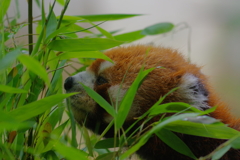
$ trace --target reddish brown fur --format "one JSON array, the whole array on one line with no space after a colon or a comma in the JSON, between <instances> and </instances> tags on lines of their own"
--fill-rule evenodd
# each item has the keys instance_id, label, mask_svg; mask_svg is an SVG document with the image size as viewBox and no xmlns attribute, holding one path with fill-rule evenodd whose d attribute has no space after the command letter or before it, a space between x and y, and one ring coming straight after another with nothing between
<instances>
[{"instance_id":1,"label":"reddish brown fur","mask_svg":"<svg viewBox=\"0 0 240 160\"><path fill-rule=\"evenodd\" d=\"M125 123L124 127L125 129L136 120L134 118L139 116L146 112L159 98L167 93L172 89L178 87L181 83L181 78L184 74L189 73L194 75L199 78L209 94L208 97L208 106L218 106L215 112L211 113L210 116L220 120L224 123L229 124L230 127L240 130L240 121L231 115L227 106L219 100L208 83L205 76L201 73L200 68L195 65L188 62L176 51L171 49L158 47L138 45L136 46L115 48L106 52L107 56L116 62L114 66L106 69L100 74L108 80L108 83L101 86L95 85L94 89L108 101L110 102L107 90L109 87L117 84L121 84L126 73L126 76L122 88L127 90L135 79L142 66L146 69L160 66L163 68L157 68L152 71L143 82L139 89L134 101L135 106L137 106L135 117L130 117ZM162 142L155 135L137 152L142 158L153 159L179 159L186 160L190 158L180 154L173 150ZM194 154L198 157L208 154L212 151L219 145L225 141L223 140L213 139L180 134L177 134L192 150ZM86 122L93 131L96 121L102 124L102 129L100 125L100 130L103 130L107 125L99 118L101 112L103 117L107 115L102 109L98 106L93 114L92 119L90 118ZM166 98L163 103L172 102L184 102L188 103L177 90ZM231 149L222 159L226 160L235 159L240 159L240 152L236 150ZM98 59L88 68L98 76L98 70L100 65L103 60ZM111 133L107 133L106 137L112 137ZM157 120L158 117L154 119ZM154 121L149 122L153 123Z\"/></svg>"},{"instance_id":2,"label":"reddish brown fur","mask_svg":"<svg viewBox=\"0 0 240 160\"><path fill-rule=\"evenodd\" d=\"M110 85L120 84L127 70L127 74L125 80L124 80L126 88L130 86L136 77L141 67L144 65L146 69L160 66L166 69L156 69L150 73L148 77L152 77L146 79L141 87L139 92L153 94L148 96L154 98L154 101L160 97L168 92L168 90L178 86L175 85L180 83L180 77L186 73L191 73L201 79L201 81L209 92L209 106L218 106L217 110L211 114L214 118L219 119L223 122L240 131L240 121L232 116L229 111L229 108L222 102L218 98L206 80L206 76L201 73L200 68L195 65L190 63L183 58L183 56L176 51L168 48L154 47L152 46L139 45L135 46L131 46L126 48L122 47L113 49L106 52L105 54L114 61L118 62L115 66L105 70L102 74L110 80ZM104 60L98 59L90 66L90 70L94 71L96 74L98 71L99 64ZM179 101L179 97L176 93L168 102ZM153 84L158 86L155 91L152 86ZM162 93L159 93L159 88L161 88ZM147 92L150 88L151 92ZM148 104L147 107L151 107Z\"/></svg>"}]
</instances>

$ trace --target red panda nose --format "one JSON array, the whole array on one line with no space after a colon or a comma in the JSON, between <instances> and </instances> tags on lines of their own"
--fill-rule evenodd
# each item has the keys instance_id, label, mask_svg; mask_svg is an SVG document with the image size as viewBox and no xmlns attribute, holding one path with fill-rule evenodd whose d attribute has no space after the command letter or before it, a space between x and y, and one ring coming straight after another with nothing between
<instances>
[{"instance_id":1,"label":"red panda nose","mask_svg":"<svg viewBox=\"0 0 240 160\"><path fill-rule=\"evenodd\" d=\"M73 84L73 78L72 77L68 77L65 81L64 83L64 87L66 91L70 90L72 88Z\"/></svg>"}]
</instances>

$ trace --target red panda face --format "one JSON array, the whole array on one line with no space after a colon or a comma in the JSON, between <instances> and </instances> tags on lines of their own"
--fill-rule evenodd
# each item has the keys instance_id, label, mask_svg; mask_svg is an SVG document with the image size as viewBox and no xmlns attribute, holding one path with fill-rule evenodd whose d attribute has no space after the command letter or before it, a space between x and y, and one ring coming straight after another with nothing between
<instances>
[{"instance_id":1,"label":"red panda face","mask_svg":"<svg viewBox=\"0 0 240 160\"><path fill-rule=\"evenodd\" d=\"M105 53L114 63L99 59L94 62L86 70L66 79L64 86L67 92L80 92L70 97L70 101L73 113L75 118L79 124L83 124L89 129L100 135L106 128L113 118L88 95L82 86L82 83L94 90L113 106L117 110L119 104L127 91L137 76L142 66L145 69L154 68L154 70L147 75L139 87L127 117L122 127L124 131L139 117L143 114L163 96L173 89L177 87L176 91L170 94L164 99L163 103L174 102L184 102L189 104L200 110L204 110L216 105L218 105L218 109L209 115L215 118L220 119L231 126L239 129L239 121L232 119L226 106L217 99L206 82L206 78L201 72L199 67L188 62L178 53L171 49L149 46L137 45L139 46L121 47L110 50ZM165 144L154 134L136 153L142 158L147 160L160 159L172 159L189 160L192 159L175 151ZM182 134L177 134L189 147L198 158L208 154L219 145L225 141L223 140L213 139ZM238 150L232 150L222 159L239 159L240 153ZM148 126L148 124L143 125L140 120L129 132L125 133L126 136L136 130L138 126ZM114 137L114 127L111 127L104 136L107 138ZM159 120L161 114L148 121L150 125Z\"/></svg>"},{"instance_id":2,"label":"red panda face","mask_svg":"<svg viewBox=\"0 0 240 160\"><path fill-rule=\"evenodd\" d=\"M114 63L99 59L97 60L90 66L86 70L66 79L64 86L67 92L80 92L80 93L71 97L70 100L74 115L76 119L80 124L83 123L90 129L94 130L98 127L100 127L98 132L104 129L113 118L93 100L84 90L80 83L82 83L94 90L115 107L120 103L126 92L133 82L142 67L146 69L155 68L144 80L138 90L130 111L126 120L126 124L131 124L134 120L134 118L139 116L146 112L158 99L174 88L179 87L177 91L168 96L163 103L172 102L184 102L189 103L201 110L209 108L209 96L206 84L205 83L205 78L201 73L199 68L194 65L189 63L178 53L170 49L138 45L140 46L136 46L117 48L113 49L105 53Z\"/></svg>"}]
</instances>

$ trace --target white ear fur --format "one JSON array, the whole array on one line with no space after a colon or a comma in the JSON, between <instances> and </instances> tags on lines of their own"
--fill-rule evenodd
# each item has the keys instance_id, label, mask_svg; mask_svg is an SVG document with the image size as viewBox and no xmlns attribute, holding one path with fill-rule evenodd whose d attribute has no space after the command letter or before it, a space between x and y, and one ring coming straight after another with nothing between
<instances>
[{"instance_id":1,"label":"white ear fur","mask_svg":"<svg viewBox=\"0 0 240 160\"><path fill-rule=\"evenodd\" d=\"M201 83L200 79L192 74L186 73L186 74L182 76L181 83L179 87L179 91L183 98L191 105L200 110L204 110L210 108L210 106L208 106L208 92L205 88L203 84Z\"/></svg>"},{"instance_id":2,"label":"white ear fur","mask_svg":"<svg viewBox=\"0 0 240 160\"><path fill-rule=\"evenodd\" d=\"M108 61L103 61L100 65L98 72L98 74L99 74L105 70L106 69L110 67L114 66L114 63L112 63Z\"/></svg>"}]
</instances>

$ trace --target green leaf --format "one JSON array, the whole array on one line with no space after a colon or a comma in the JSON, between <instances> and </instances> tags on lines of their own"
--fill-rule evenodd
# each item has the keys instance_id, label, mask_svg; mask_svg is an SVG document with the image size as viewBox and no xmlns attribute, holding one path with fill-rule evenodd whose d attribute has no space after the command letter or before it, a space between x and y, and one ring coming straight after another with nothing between
<instances>
[{"instance_id":1,"label":"green leaf","mask_svg":"<svg viewBox=\"0 0 240 160\"><path fill-rule=\"evenodd\" d=\"M116 115L115 109L101 96L100 95L90 88L86 86L82 83L81 84L90 97L92 98L103 108L113 117L117 116Z\"/></svg>"},{"instance_id":2,"label":"green leaf","mask_svg":"<svg viewBox=\"0 0 240 160\"><path fill-rule=\"evenodd\" d=\"M116 124L116 128L119 129L121 128L125 120L132 105L132 103L134 99L136 93L141 83L145 76L146 76L155 68L153 68L143 71L141 70L135 80L131 86L128 90L120 104L116 119L115 120Z\"/></svg>"},{"instance_id":3,"label":"green leaf","mask_svg":"<svg viewBox=\"0 0 240 160\"><path fill-rule=\"evenodd\" d=\"M164 113L171 113L192 112L202 113L203 112L199 110L194 107L191 106L191 105L181 102L171 102L169 103L168 103L156 106L153 106L150 110L149 116L154 116Z\"/></svg>"},{"instance_id":4,"label":"green leaf","mask_svg":"<svg viewBox=\"0 0 240 160\"><path fill-rule=\"evenodd\" d=\"M76 124L77 122L75 120L74 115L71 108L70 103L69 101L71 100L67 99L67 108L69 112L68 113L69 118L71 123L71 133L72 131L71 135L72 137L70 143L72 147L76 148L78 146L76 132L77 132L76 129Z\"/></svg>"},{"instance_id":5,"label":"green leaf","mask_svg":"<svg viewBox=\"0 0 240 160\"><path fill-rule=\"evenodd\" d=\"M57 1L60 5L64 6L65 2L65 0L57 0Z\"/></svg>"},{"instance_id":6,"label":"green leaf","mask_svg":"<svg viewBox=\"0 0 240 160\"><path fill-rule=\"evenodd\" d=\"M166 124L166 129L168 129L175 132L179 132L185 134L193 135L198 136L207 137L221 139L228 139L233 137L240 133L239 132L229 127L228 127L221 123L208 124L196 123L188 121L184 121L180 120L168 124L167 126Z\"/></svg>"},{"instance_id":7,"label":"green leaf","mask_svg":"<svg viewBox=\"0 0 240 160\"><path fill-rule=\"evenodd\" d=\"M95 29L96 27L99 31L100 32L105 36L107 37L105 38L114 39L112 35L110 35L112 34L102 28L98 26L95 26Z\"/></svg>"},{"instance_id":8,"label":"green leaf","mask_svg":"<svg viewBox=\"0 0 240 160\"><path fill-rule=\"evenodd\" d=\"M98 156L95 160L111 160L116 158L116 156L118 153L116 150L115 152L111 152L102 154Z\"/></svg>"},{"instance_id":9,"label":"green leaf","mask_svg":"<svg viewBox=\"0 0 240 160\"><path fill-rule=\"evenodd\" d=\"M86 29L75 24L74 24L75 22L70 23L66 23L62 22L60 28L54 31L47 37L46 41L49 41L50 39L55 37L56 36L62 34L60 35L64 35L68 34L67 35L71 33L81 32L92 33L91 31L87 30Z\"/></svg>"},{"instance_id":10,"label":"green leaf","mask_svg":"<svg viewBox=\"0 0 240 160\"><path fill-rule=\"evenodd\" d=\"M71 147L69 147L65 145L60 142L56 141L55 143L54 141L54 148L59 154L63 155L66 159L71 160L89 160L88 158L88 154L85 152L81 150Z\"/></svg>"},{"instance_id":11,"label":"green leaf","mask_svg":"<svg viewBox=\"0 0 240 160\"><path fill-rule=\"evenodd\" d=\"M239 136L235 137L231 142L231 146L236 149L240 149L240 133L239 131Z\"/></svg>"},{"instance_id":12,"label":"green leaf","mask_svg":"<svg viewBox=\"0 0 240 160\"><path fill-rule=\"evenodd\" d=\"M123 154L120 156L120 160L122 160L128 157L135 152L142 146L146 143L151 136L153 134L160 131L163 127L165 127L170 124L176 121L183 119L187 117L196 117L200 114L194 113L184 113L186 114L182 114L170 117L159 123L154 126L142 137L141 138L138 142L137 144L136 144L128 150ZM166 129L168 129L167 127Z\"/></svg>"},{"instance_id":13,"label":"green leaf","mask_svg":"<svg viewBox=\"0 0 240 160\"><path fill-rule=\"evenodd\" d=\"M32 72L42 78L48 86L50 86L50 82L48 78L48 75L46 71L38 61L31 57L26 55L22 55L18 57L18 60L24 65Z\"/></svg>"},{"instance_id":14,"label":"green leaf","mask_svg":"<svg viewBox=\"0 0 240 160\"><path fill-rule=\"evenodd\" d=\"M30 93L25 101L29 103L34 102L32 101L37 101L37 100L39 97L40 92L43 90L44 86L44 81L41 79L35 74L28 70L27 71L26 73L28 73L32 83L30 89Z\"/></svg>"},{"instance_id":15,"label":"green leaf","mask_svg":"<svg viewBox=\"0 0 240 160\"><path fill-rule=\"evenodd\" d=\"M135 31L122 34L114 36L114 40L115 39L119 41L124 41L129 43L130 42L140 39L145 37L146 35L141 34L142 30L137 30L139 31Z\"/></svg>"},{"instance_id":16,"label":"green leaf","mask_svg":"<svg viewBox=\"0 0 240 160\"><path fill-rule=\"evenodd\" d=\"M113 138L106 138L108 139L104 139L99 141L95 144L94 148L99 149L113 148L117 146L119 146L119 142L117 138L116 140Z\"/></svg>"},{"instance_id":17,"label":"green leaf","mask_svg":"<svg viewBox=\"0 0 240 160\"><path fill-rule=\"evenodd\" d=\"M213 155L211 160L219 160L231 147L231 145L226 145L228 146L225 146L219 150L214 153L214 155Z\"/></svg>"},{"instance_id":18,"label":"green leaf","mask_svg":"<svg viewBox=\"0 0 240 160\"><path fill-rule=\"evenodd\" d=\"M0 119L0 133L1 133L7 130L7 131L12 130L16 130L29 128L33 126L35 122L27 121L29 122L20 122L13 116L7 113L0 111L0 116L1 114Z\"/></svg>"},{"instance_id":19,"label":"green leaf","mask_svg":"<svg viewBox=\"0 0 240 160\"><path fill-rule=\"evenodd\" d=\"M0 25L3 21L3 19L8 9L11 2L11 0L0 0L0 7L1 5L0 10Z\"/></svg>"},{"instance_id":20,"label":"green leaf","mask_svg":"<svg viewBox=\"0 0 240 160\"><path fill-rule=\"evenodd\" d=\"M12 87L5 85L1 85L0 83L0 91L8 93L28 93L28 91L21 89Z\"/></svg>"},{"instance_id":21,"label":"green leaf","mask_svg":"<svg viewBox=\"0 0 240 160\"><path fill-rule=\"evenodd\" d=\"M58 22L55 15L53 11L52 11L50 16L49 17L48 22L46 28L46 37L47 37L54 32L57 28L57 24Z\"/></svg>"},{"instance_id":22,"label":"green leaf","mask_svg":"<svg viewBox=\"0 0 240 160\"><path fill-rule=\"evenodd\" d=\"M8 113L13 117L15 117L16 120L20 121L24 121L31 118L36 116L44 112L60 102L61 102L66 98L75 94L77 93L73 93L69 94L61 94L50 96L45 98L28 104L23 106L19 107L16 109Z\"/></svg>"},{"instance_id":23,"label":"green leaf","mask_svg":"<svg viewBox=\"0 0 240 160\"><path fill-rule=\"evenodd\" d=\"M50 49L58 51L76 52L81 51L90 51L103 50L111 48L123 44L123 42L105 38L80 38L78 39L65 39L52 41L48 46L49 48Z\"/></svg>"},{"instance_id":24,"label":"green leaf","mask_svg":"<svg viewBox=\"0 0 240 160\"><path fill-rule=\"evenodd\" d=\"M93 156L93 145L92 145L89 133L86 127L82 127L81 130L82 128L82 132L81 132L85 142L85 144L87 148L88 152L90 156Z\"/></svg>"},{"instance_id":25,"label":"green leaf","mask_svg":"<svg viewBox=\"0 0 240 160\"><path fill-rule=\"evenodd\" d=\"M137 16L141 16L141 14L100 14L98 15L82 15L76 16L74 17L78 17L82 19L86 19L92 22L97 21L106 21L117 20L129 18ZM66 20L65 16L64 19L65 20Z\"/></svg>"},{"instance_id":26,"label":"green leaf","mask_svg":"<svg viewBox=\"0 0 240 160\"><path fill-rule=\"evenodd\" d=\"M59 140L60 137L65 128L69 121L68 120L62 124L52 131L51 136L52 137L54 138L52 139ZM51 150L54 144L52 142L54 141L49 141L49 142L42 152L43 153L48 151Z\"/></svg>"},{"instance_id":27,"label":"green leaf","mask_svg":"<svg viewBox=\"0 0 240 160\"><path fill-rule=\"evenodd\" d=\"M176 151L182 154L190 157L194 159L198 159L196 157L185 143L177 136L172 132L168 130L164 129L162 129L158 132L156 132L156 135L166 144Z\"/></svg>"},{"instance_id":28,"label":"green leaf","mask_svg":"<svg viewBox=\"0 0 240 160\"><path fill-rule=\"evenodd\" d=\"M10 33L6 32L2 34L0 32L0 42L4 41L5 42L13 35Z\"/></svg>"},{"instance_id":29,"label":"green leaf","mask_svg":"<svg viewBox=\"0 0 240 160\"><path fill-rule=\"evenodd\" d=\"M171 23L169 23L165 22L167 23L160 23L147 27L144 29L143 30L141 33L141 34L146 35L154 35L166 33L170 31L174 28L174 25Z\"/></svg>"},{"instance_id":30,"label":"green leaf","mask_svg":"<svg viewBox=\"0 0 240 160\"><path fill-rule=\"evenodd\" d=\"M66 52L62 54L61 53L58 57L60 58L60 60L66 59L77 58L96 58L103 59L109 61L113 63L113 61L108 57L106 55L99 51L83 51L81 52Z\"/></svg>"},{"instance_id":31,"label":"green leaf","mask_svg":"<svg viewBox=\"0 0 240 160\"><path fill-rule=\"evenodd\" d=\"M57 70L56 70L53 75L51 84L51 88L49 88L49 90L47 92L47 96L54 94L55 89L56 90L59 90L60 88L61 87L56 87L59 81L61 81L60 83L62 84L62 73L64 69L62 67L65 65L66 61L65 59L64 61L62 61L59 63L57 68L62 68Z\"/></svg>"},{"instance_id":32,"label":"green leaf","mask_svg":"<svg viewBox=\"0 0 240 160\"><path fill-rule=\"evenodd\" d=\"M12 65L17 58L21 53L21 52L20 48L18 48L6 54L6 56L1 59L0 60L0 72L6 69Z\"/></svg>"}]
</instances>

